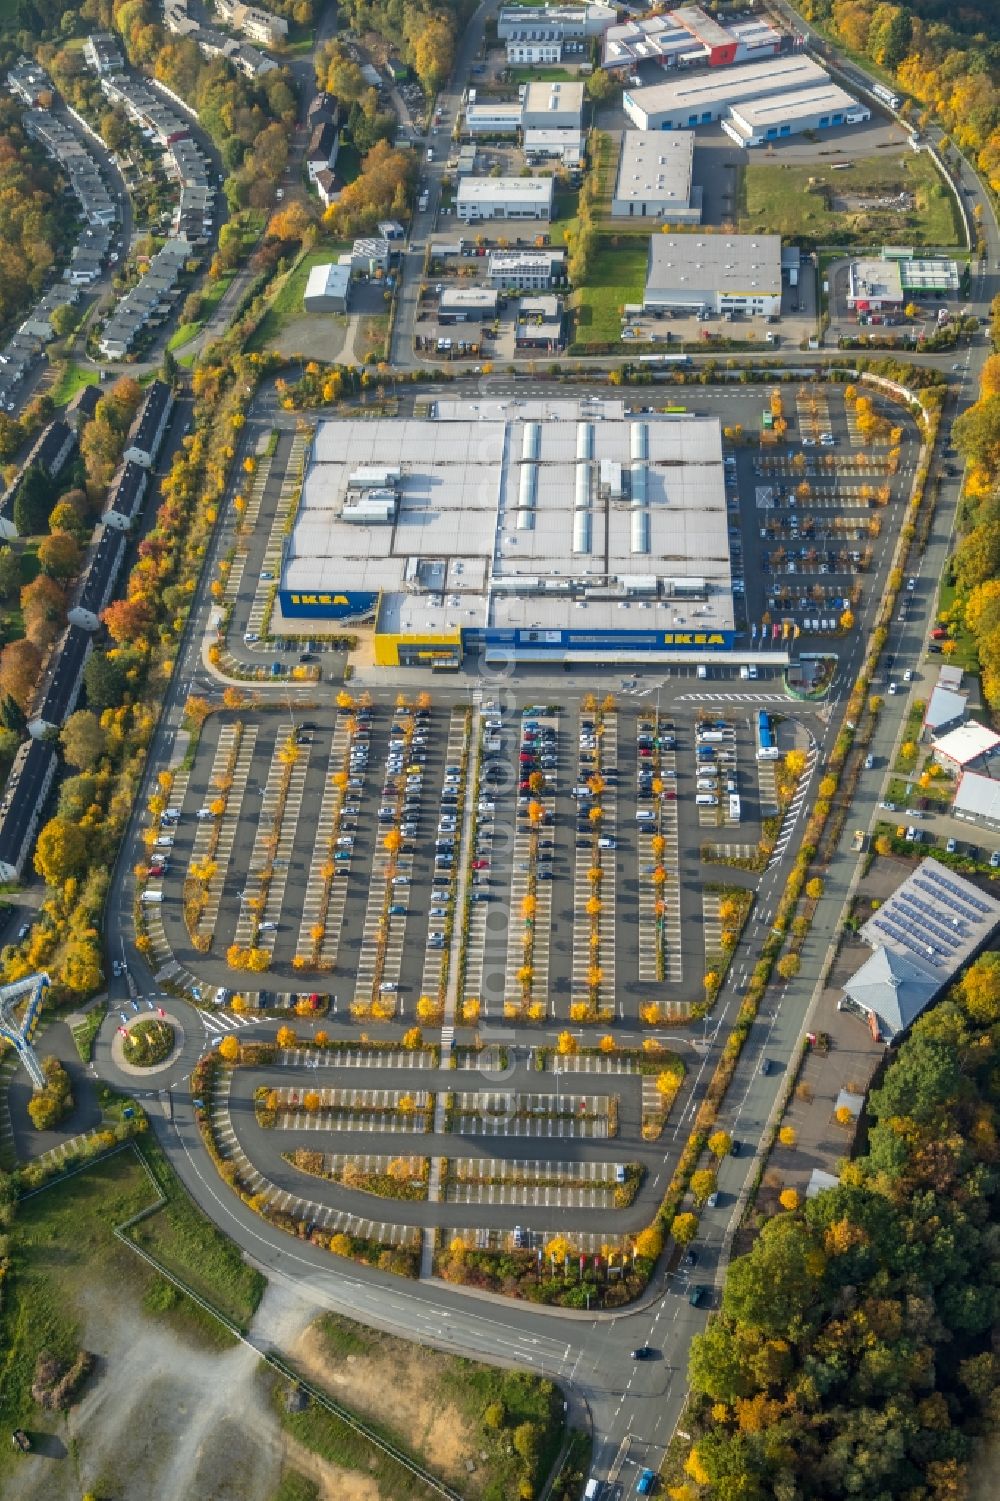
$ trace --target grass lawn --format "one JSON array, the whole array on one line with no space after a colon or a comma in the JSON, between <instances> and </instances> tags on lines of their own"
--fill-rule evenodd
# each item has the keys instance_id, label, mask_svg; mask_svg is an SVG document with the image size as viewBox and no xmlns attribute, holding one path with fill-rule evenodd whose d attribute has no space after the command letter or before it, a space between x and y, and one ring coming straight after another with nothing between
<instances>
[{"instance_id":1,"label":"grass lawn","mask_svg":"<svg viewBox=\"0 0 1000 1501\"><path fill-rule=\"evenodd\" d=\"M99 375L96 369L69 361L63 366L58 380L50 392L55 406L64 406L82 389L89 385L98 383Z\"/></svg>"},{"instance_id":2,"label":"grass lawn","mask_svg":"<svg viewBox=\"0 0 1000 1501\"><path fill-rule=\"evenodd\" d=\"M608 237L602 237L592 262L587 282L576 294L577 320L576 343L619 343L621 330L620 307L626 303L643 301L647 260L647 242L627 240L617 245L612 244Z\"/></svg>"},{"instance_id":3,"label":"grass lawn","mask_svg":"<svg viewBox=\"0 0 1000 1501\"><path fill-rule=\"evenodd\" d=\"M960 244L954 204L927 155L909 152L893 157L863 158L853 162L849 169L834 172L829 164L785 165L775 162L752 162L744 168L741 181L740 232L775 232L787 237L806 236L824 243L898 243L951 246ZM915 197L915 208L906 212L895 208L847 211L831 206L830 196L881 196L906 190Z\"/></svg>"},{"instance_id":4,"label":"grass lawn","mask_svg":"<svg viewBox=\"0 0 1000 1501\"><path fill-rule=\"evenodd\" d=\"M194 322L181 324L170 337L167 343L167 349L173 353L184 346L197 336L203 326L203 321L199 320Z\"/></svg>"},{"instance_id":5,"label":"grass lawn","mask_svg":"<svg viewBox=\"0 0 1000 1501\"><path fill-rule=\"evenodd\" d=\"M77 1311L98 1278L123 1299L209 1347L225 1348L230 1338L219 1323L175 1290L115 1237L112 1230L155 1200L151 1182L137 1155L127 1149L53 1185L19 1205L10 1236L10 1265L0 1317L0 1428L7 1432L20 1425L30 1428L35 1415L30 1389L37 1355L46 1348L59 1355L72 1356L78 1347L80 1326ZM244 1265L234 1247L194 1208L153 1141L146 1137L141 1148L168 1200L163 1209L140 1224L137 1239L181 1276L243 1322L248 1322L263 1289L263 1277Z\"/></svg>"},{"instance_id":6,"label":"grass lawn","mask_svg":"<svg viewBox=\"0 0 1000 1501\"><path fill-rule=\"evenodd\" d=\"M356 146L351 142L344 142L340 147L337 154L336 167L337 175L345 185L355 180L361 170L361 156Z\"/></svg>"},{"instance_id":7,"label":"grass lawn","mask_svg":"<svg viewBox=\"0 0 1000 1501\"><path fill-rule=\"evenodd\" d=\"M306 254L283 279L248 347L251 351L259 351L276 338L288 324L303 313L303 297L310 272L314 266L335 261L340 254L350 249L350 242L327 242Z\"/></svg>"},{"instance_id":8,"label":"grass lawn","mask_svg":"<svg viewBox=\"0 0 1000 1501\"><path fill-rule=\"evenodd\" d=\"M568 69L558 66L537 68L525 67L514 67L510 69L510 84L519 85L535 82L558 81L572 81L576 76ZM539 0L539 3L545 3L545 0Z\"/></svg>"}]
</instances>

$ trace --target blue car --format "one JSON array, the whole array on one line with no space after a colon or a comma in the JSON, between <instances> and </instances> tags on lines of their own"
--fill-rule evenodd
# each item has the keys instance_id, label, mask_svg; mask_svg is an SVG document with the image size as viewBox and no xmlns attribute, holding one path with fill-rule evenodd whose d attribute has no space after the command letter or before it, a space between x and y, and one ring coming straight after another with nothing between
<instances>
[{"instance_id":1,"label":"blue car","mask_svg":"<svg viewBox=\"0 0 1000 1501\"><path fill-rule=\"evenodd\" d=\"M652 1494L656 1479L655 1472L649 1468L645 1468L641 1473L636 1488L637 1495L647 1495Z\"/></svg>"}]
</instances>

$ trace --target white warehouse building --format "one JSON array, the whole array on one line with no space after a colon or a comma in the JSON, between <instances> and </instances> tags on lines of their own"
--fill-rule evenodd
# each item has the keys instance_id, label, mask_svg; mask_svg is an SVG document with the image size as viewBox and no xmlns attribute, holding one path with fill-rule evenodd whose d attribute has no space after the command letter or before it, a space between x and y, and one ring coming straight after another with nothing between
<instances>
[{"instance_id":1,"label":"white warehouse building","mask_svg":"<svg viewBox=\"0 0 1000 1501\"><path fill-rule=\"evenodd\" d=\"M584 96L584 86L582 82L535 82L527 84L521 115L521 125L524 130L543 130L564 129L580 131L582 127Z\"/></svg>"},{"instance_id":2,"label":"white warehouse building","mask_svg":"<svg viewBox=\"0 0 1000 1501\"><path fill-rule=\"evenodd\" d=\"M699 224L702 212L702 188L692 186L694 133L690 131L662 133L627 130L622 135L618 169L611 207L612 217L650 217L677 224Z\"/></svg>"},{"instance_id":3,"label":"white warehouse building","mask_svg":"<svg viewBox=\"0 0 1000 1501\"><path fill-rule=\"evenodd\" d=\"M689 129L720 120L739 104L829 84L827 73L807 56L800 53L741 66L676 77L659 84L623 92L623 109L636 127L642 130Z\"/></svg>"},{"instance_id":4,"label":"white warehouse building","mask_svg":"<svg viewBox=\"0 0 1000 1501\"><path fill-rule=\"evenodd\" d=\"M458 218L464 222L488 219L550 219L552 214L553 182L552 178L498 178L469 176L461 179L455 199L455 211Z\"/></svg>"},{"instance_id":5,"label":"white warehouse building","mask_svg":"<svg viewBox=\"0 0 1000 1501\"><path fill-rule=\"evenodd\" d=\"M476 103L467 105L465 112L465 133L471 136L517 135L521 127L522 113L521 104L516 101L492 101L487 103Z\"/></svg>"},{"instance_id":6,"label":"white warehouse building","mask_svg":"<svg viewBox=\"0 0 1000 1501\"><path fill-rule=\"evenodd\" d=\"M728 118L722 120L723 129L739 146L747 148L812 130L821 130L864 123L871 118L871 110L831 81L823 85L773 97L763 98L732 106Z\"/></svg>"},{"instance_id":7,"label":"white warehouse building","mask_svg":"<svg viewBox=\"0 0 1000 1501\"><path fill-rule=\"evenodd\" d=\"M704 236L656 234L650 240L644 307L651 311L674 309L771 317L780 314L781 294L781 244L779 235L708 235Z\"/></svg>"}]
</instances>

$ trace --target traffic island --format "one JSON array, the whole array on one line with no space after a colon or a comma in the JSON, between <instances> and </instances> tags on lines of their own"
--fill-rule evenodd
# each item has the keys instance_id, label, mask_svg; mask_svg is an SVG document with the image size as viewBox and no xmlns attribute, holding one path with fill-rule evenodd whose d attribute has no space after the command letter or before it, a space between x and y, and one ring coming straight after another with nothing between
<instances>
[{"instance_id":1,"label":"traffic island","mask_svg":"<svg viewBox=\"0 0 1000 1501\"><path fill-rule=\"evenodd\" d=\"M135 1076L161 1070L172 1065L180 1055L184 1045L184 1033L177 1020L171 1016L142 1018L130 1023L125 1023L117 1030L112 1043L112 1061L122 1073Z\"/></svg>"}]
</instances>

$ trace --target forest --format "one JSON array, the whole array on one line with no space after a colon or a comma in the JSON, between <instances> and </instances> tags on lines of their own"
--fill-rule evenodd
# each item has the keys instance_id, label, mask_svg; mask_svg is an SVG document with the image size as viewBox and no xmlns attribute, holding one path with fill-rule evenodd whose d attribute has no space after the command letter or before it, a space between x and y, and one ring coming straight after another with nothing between
<instances>
[{"instance_id":1,"label":"forest","mask_svg":"<svg viewBox=\"0 0 1000 1501\"><path fill-rule=\"evenodd\" d=\"M799 0L798 7L807 20L826 27L844 46L894 75L901 88L916 99L951 135L957 145L973 157L995 192L1000 192L1000 19L995 0L973 0L956 6L945 0L910 0L905 4L886 3L882 0Z\"/></svg>"},{"instance_id":2,"label":"forest","mask_svg":"<svg viewBox=\"0 0 1000 1501\"><path fill-rule=\"evenodd\" d=\"M1000 1412L1000 1361L992 1351L991 1332L1000 1310L1000 1240L996 1225L1000 1139L996 1094L1000 1016L1000 954L988 953L975 962L944 1000L918 1020L868 1101L868 1147L845 1167L838 1186L769 1221L750 1253L730 1264L720 1314L693 1343L689 1370L693 1394L688 1420L692 1438L683 1481L667 1489L674 1501L839 1501L862 1496L868 1501L950 1501L963 1496L973 1437L995 1428Z\"/></svg>"},{"instance_id":3,"label":"forest","mask_svg":"<svg viewBox=\"0 0 1000 1501\"><path fill-rule=\"evenodd\" d=\"M0 329L6 329L38 296L48 280L66 230L66 216L60 202L60 184L56 171L44 155L27 137L20 122L21 109L9 96L0 98Z\"/></svg>"}]
</instances>

